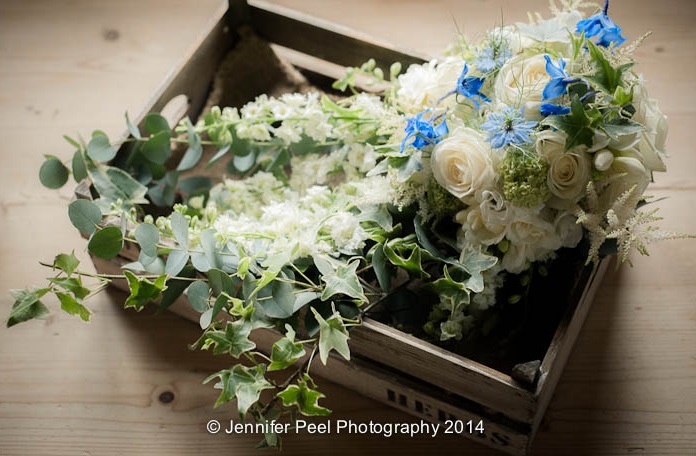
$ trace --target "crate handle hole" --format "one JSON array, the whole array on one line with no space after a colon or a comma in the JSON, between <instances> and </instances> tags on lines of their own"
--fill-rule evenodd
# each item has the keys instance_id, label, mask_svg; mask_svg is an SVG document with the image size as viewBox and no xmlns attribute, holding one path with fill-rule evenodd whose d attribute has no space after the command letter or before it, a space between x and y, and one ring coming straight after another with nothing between
<instances>
[{"instance_id":1,"label":"crate handle hole","mask_svg":"<svg viewBox=\"0 0 696 456\"><path fill-rule=\"evenodd\" d=\"M173 129L185 115L188 111L190 103L189 98L183 94L179 94L170 99L161 110L160 113L167 121Z\"/></svg>"}]
</instances>

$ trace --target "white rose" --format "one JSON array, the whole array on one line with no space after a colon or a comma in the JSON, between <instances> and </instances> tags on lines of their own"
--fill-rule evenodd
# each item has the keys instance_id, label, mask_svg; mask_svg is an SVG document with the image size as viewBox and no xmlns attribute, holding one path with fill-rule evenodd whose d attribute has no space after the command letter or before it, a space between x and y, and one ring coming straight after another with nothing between
<instances>
[{"instance_id":1,"label":"white rose","mask_svg":"<svg viewBox=\"0 0 696 456\"><path fill-rule=\"evenodd\" d=\"M505 236L507 227L507 208L505 204L504 199L500 193L494 190L486 190L477 194L477 200L481 200L478 205L473 205L457 213L454 219L462 225L458 234L463 235L465 240L474 245L491 245L499 243Z\"/></svg>"},{"instance_id":2,"label":"white rose","mask_svg":"<svg viewBox=\"0 0 696 456\"><path fill-rule=\"evenodd\" d=\"M449 192L467 204L474 202L476 192L494 188L497 177L495 170L494 156L491 151L490 146L483 135L477 131L469 128L461 128L456 130L447 138L436 145L433 149L430 162L434 177L439 184Z\"/></svg>"},{"instance_id":3,"label":"white rose","mask_svg":"<svg viewBox=\"0 0 696 456\"><path fill-rule=\"evenodd\" d=\"M566 211L559 214L556 218L555 222L556 232L560 239L562 247L573 248L580 242L583 236L582 226L577 223L577 218L572 211Z\"/></svg>"},{"instance_id":4,"label":"white rose","mask_svg":"<svg viewBox=\"0 0 696 456\"><path fill-rule=\"evenodd\" d=\"M664 162L666 157L665 146L666 138L668 130L667 118L660 110L657 101L649 97L642 81L640 81L634 86L633 99L633 104L636 110L632 120L637 122L644 126L645 129L639 133L639 141L636 147L636 151L642 160L643 164L651 171L666 171L666 167Z\"/></svg>"},{"instance_id":5,"label":"white rose","mask_svg":"<svg viewBox=\"0 0 696 456\"><path fill-rule=\"evenodd\" d=\"M526 118L530 120L541 120L541 114L539 109L541 104L543 89L550 80L550 77L546 71L546 61L543 54L539 54L532 57L520 56L509 60L501 69L495 81L495 96L499 102L518 107L523 105Z\"/></svg>"},{"instance_id":6,"label":"white rose","mask_svg":"<svg viewBox=\"0 0 696 456\"><path fill-rule=\"evenodd\" d=\"M604 210L608 210L611 206L622 194L635 186L634 192L638 194L643 194L651 180L650 174L641 161L635 157L617 156L614 159L608 172L610 176L614 176L619 175L618 179L613 180L611 184L604 190L600 196L600 207Z\"/></svg>"}]
</instances>

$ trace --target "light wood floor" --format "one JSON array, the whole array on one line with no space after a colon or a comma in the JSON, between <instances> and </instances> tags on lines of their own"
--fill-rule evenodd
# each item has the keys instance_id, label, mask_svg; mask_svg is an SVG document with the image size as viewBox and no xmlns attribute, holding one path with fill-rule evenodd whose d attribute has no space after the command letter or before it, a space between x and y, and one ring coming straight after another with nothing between
<instances>
[{"instance_id":1,"label":"light wood floor","mask_svg":"<svg viewBox=\"0 0 696 456\"><path fill-rule=\"evenodd\" d=\"M70 191L53 192L40 187L36 174L45 153L67 159L73 151L60 137L65 133L86 135L97 127L114 136L123 130L123 112L136 112L191 43L209 15L222 5L221 0L187 1L143 0L95 1L0 0L0 305L0 317L4 321L12 303L7 290L41 283L47 273L37 261L50 261L56 252L73 249L87 263L85 244L65 217ZM94 300L95 315L89 326L57 312L44 322L34 322L10 330L0 329L0 455L134 455L255 454L256 437L208 436L204 426L211 417L231 417L232 411L211 409L216 393L200 382L209 373L225 366L225 360L186 349L197 338L198 327L171 315L153 317L120 310L123 295L107 291ZM696 455L696 241L673 241L654 246L650 258L635 258L635 267L610 272L601 288L534 445L533 455ZM653 35L637 53L650 90L670 119L668 174L657 175L651 194L670 198L659 203L666 229L696 232L696 160L694 132L696 125L696 4L691 0L614 0L610 14L630 38L652 29ZM458 28L471 37L500 22L502 8L506 23L525 20L527 10L546 11L546 1L478 0L397 0L276 0L280 3L359 29L384 40L434 55L454 37ZM495 452L463 438L391 438L333 435L320 437L286 439L284 455L363 454L450 454L487 455ZM404 421L409 417L337 386L320 382L337 417L366 422L372 419ZM157 400L162 391L174 391L175 400L165 406Z\"/></svg>"}]
</instances>

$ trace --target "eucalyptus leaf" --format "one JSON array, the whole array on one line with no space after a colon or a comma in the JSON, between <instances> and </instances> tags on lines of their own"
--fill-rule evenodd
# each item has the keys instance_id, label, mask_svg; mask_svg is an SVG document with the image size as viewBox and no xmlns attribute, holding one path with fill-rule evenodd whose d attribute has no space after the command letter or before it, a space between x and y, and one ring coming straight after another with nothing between
<instances>
[{"instance_id":1,"label":"eucalyptus leaf","mask_svg":"<svg viewBox=\"0 0 696 456\"><path fill-rule=\"evenodd\" d=\"M171 155L170 136L169 131L160 131L149 138L140 148L141 152L146 159L157 164L164 164Z\"/></svg>"},{"instance_id":2,"label":"eucalyptus leaf","mask_svg":"<svg viewBox=\"0 0 696 456\"><path fill-rule=\"evenodd\" d=\"M56 157L51 155L47 155L45 160L41 166L39 172L39 178L43 186L52 189L57 189L62 187L67 181L69 177L69 169Z\"/></svg>"},{"instance_id":3,"label":"eucalyptus leaf","mask_svg":"<svg viewBox=\"0 0 696 456\"><path fill-rule=\"evenodd\" d=\"M179 183L178 189L184 199L187 199L193 196L208 193L212 186L212 181L210 178L201 176L192 176L182 179Z\"/></svg>"},{"instance_id":4,"label":"eucalyptus leaf","mask_svg":"<svg viewBox=\"0 0 696 456\"><path fill-rule=\"evenodd\" d=\"M72 169L73 177L76 182L79 182L88 177L87 171L82 151L78 150L74 153L71 164Z\"/></svg>"},{"instance_id":5,"label":"eucalyptus leaf","mask_svg":"<svg viewBox=\"0 0 696 456\"><path fill-rule=\"evenodd\" d=\"M133 137L137 139L141 139L141 134L137 126L134 125L129 118L128 114L126 111L125 116L126 124L129 131Z\"/></svg>"},{"instance_id":6,"label":"eucalyptus leaf","mask_svg":"<svg viewBox=\"0 0 696 456\"><path fill-rule=\"evenodd\" d=\"M112 226L108 226L93 233L88 243L88 250L94 255L100 258L107 259L111 259L117 256L123 247L123 237L119 227Z\"/></svg>"},{"instance_id":7,"label":"eucalyptus leaf","mask_svg":"<svg viewBox=\"0 0 696 456\"><path fill-rule=\"evenodd\" d=\"M178 177L178 172L174 171L170 171L165 174L163 178L153 183L150 187L147 193L154 204L161 207L169 207L173 206L176 199L176 189Z\"/></svg>"},{"instance_id":8,"label":"eucalyptus leaf","mask_svg":"<svg viewBox=\"0 0 696 456\"><path fill-rule=\"evenodd\" d=\"M193 308L195 310L200 313L205 312L209 308L210 288L206 282L202 281L194 281L188 288L187 293L187 297Z\"/></svg>"},{"instance_id":9,"label":"eucalyptus leaf","mask_svg":"<svg viewBox=\"0 0 696 456\"><path fill-rule=\"evenodd\" d=\"M215 229L207 229L202 231L200 237L200 242L205 256L211 268L219 269L221 265L221 262L216 249Z\"/></svg>"},{"instance_id":10,"label":"eucalyptus leaf","mask_svg":"<svg viewBox=\"0 0 696 456\"><path fill-rule=\"evenodd\" d=\"M188 238L189 230L189 223L185 216L178 212L172 212L170 219L172 232L176 241L180 245L183 250L188 250L189 246L189 236Z\"/></svg>"},{"instance_id":11,"label":"eucalyptus leaf","mask_svg":"<svg viewBox=\"0 0 696 456\"><path fill-rule=\"evenodd\" d=\"M235 296L235 284L231 277L226 273L221 270L217 269L210 269L207 274L209 281L209 285L213 291L213 294L216 296L223 292L224 292L231 296Z\"/></svg>"},{"instance_id":12,"label":"eucalyptus leaf","mask_svg":"<svg viewBox=\"0 0 696 456\"><path fill-rule=\"evenodd\" d=\"M87 155L93 160L104 163L110 161L115 157L117 152L115 148L110 144L109 139L105 134L95 134L87 145Z\"/></svg>"},{"instance_id":13,"label":"eucalyptus leaf","mask_svg":"<svg viewBox=\"0 0 696 456\"><path fill-rule=\"evenodd\" d=\"M120 199L126 207L136 204L145 204L149 201L144 197L147 192L147 188L141 184L126 172L118 168L87 160L86 164L89 177L100 196L106 200L114 202Z\"/></svg>"},{"instance_id":14,"label":"eucalyptus leaf","mask_svg":"<svg viewBox=\"0 0 696 456\"><path fill-rule=\"evenodd\" d=\"M68 208L68 215L71 222L79 231L88 235L92 235L97 228L102 219L102 215L101 211L97 205L89 200L79 199L71 202Z\"/></svg>"},{"instance_id":15,"label":"eucalyptus leaf","mask_svg":"<svg viewBox=\"0 0 696 456\"><path fill-rule=\"evenodd\" d=\"M176 276L183 270L187 263L189 259L189 255L187 251L179 250L172 250L168 255L166 262L165 269L166 274L172 276Z\"/></svg>"},{"instance_id":16,"label":"eucalyptus leaf","mask_svg":"<svg viewBox=\"0 0 696 456\"><path fill-rule=\"evenodd\" d=\"M193 168L200 160L203 151L201 143L201 138L195 130L189 118L187 116L186 121L189 146L181 161L177 167L178 172Z\"/></svg>"},{"instance_id":17,"label":"eucalyptus leaf","mask_svg":"<svg viewBox=\"0 0 696 456\"><path fill-rule=\"evenodd\" d=\"M146 131L152 135L156 134L163 131L170 132L171 130L167 121L163 116L157 113L149 113L145 118L145 127Z\"/></svg>"},{"instance_id":18,"label":"eucalyptus leaf","mask_svg":"<svg viewBox=\"0 0 696 456\"><path fill-rule=\"evenodd\" d=\"M159 230L152 223L141 223L136 229L134 233L135 238L139 245L141 250L139 259L142 264L146 266L154 261L157 257L157 245L159 242Z\"/></svg>"},{"instance_id":19,"label":"eucalyptus leaf","mask_svg":"<svg viewBox=\"0 0 696 456\"><path fill-rule=\"evenodd\" d=\"M234 167L238 172L242 173L246 172L251 169L254 165L256 160L256 154L252 153L244 156L235 155L232 160Z\"/></svg>"}]
</instances>

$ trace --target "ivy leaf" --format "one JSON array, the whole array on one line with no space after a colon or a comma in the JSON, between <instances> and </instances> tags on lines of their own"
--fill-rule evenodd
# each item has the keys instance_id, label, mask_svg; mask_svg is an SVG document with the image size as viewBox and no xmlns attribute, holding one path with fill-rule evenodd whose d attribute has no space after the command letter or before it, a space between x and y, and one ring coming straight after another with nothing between
<instances>
[{"instance_id":1,"label":"ivy leaf","mask_svg":"<svg viewBox=\"0 0 696 456\"><path fill-rule=\"evenodd\" d=\"M342 294L359 300L363 302L368 302L358 278L357 269L360 262L356 260L346 264L341 264L333 271L328 274L323 273L322 278L326 285L320 298L324 301L337 294Z\"/></svg>"},{"instance_id":2,"label":"ivy leaf","mask_svg":"<svg viewBox=\"0 0 696 456\"><path fill-rule=\"evenodd\" d=\"M567 135L565 149L569 150L581 144L591 147L594 133L592 126L592 121L585 110L577 95L572 97L571 106L571 113L564 115L551 115L546 118L543 123L566 133Z\"/></svg>"},{"instance_id":3,"label":"ivy leaf","mask_svg":"<svg viewBox=\"0 0 696 456\"><path fill-rule=\"evenodd\" d=\"M292 365L304 356L306 352L302 343L295 342L295 332L291 326L287 324L285 325L286 331L285 336L274 343L271 353L271 363L268 367L268 371L282 370Z\"/></svg>"},{"instance_id":4,"label":"ivy leaf","mask_svg":"<svg viewBox=\"0 0 696 456\"><path fill-rule=\"evenodd\" d=\"M206 282L202 281L194 281L188 288L187 293L187 297L193 309L200 313L205 312L209 308L210 288Z\"/></svg>"},{"instance_id":5,"label":"ivy leaf","mask_svg":"<svg viewBox=\"0 0 696 456\"><path fill-rule=\"evenodd\" d=\"M73 294L77 299L83 299L89 295L90 291L88 288L84 287L82 282L79 277L56 277L54 278L49 278L49 282L54 284Z\"/></svg>"},{"instance_id":6,"label":"ivy leaf","mask_svg":"<svg viewBox=\"0 0 696 456\"><path fill-rule=\"evenodd\" d=\"M46 159L41 166L39 173L39 179L44 186L50 189L57 189L62 187L67 181L69 177L69 170L58 158L52 155L46 155Z\"/></svg>"},{"instance_id":7,"label":"ivy leaf","mask_svg":"<svg viewBox=\"0 0 696 456\"><path fill-rule=\"evenodd\" d=\"M494 266L498 261L497 257L485 254L478 249L467 243L462 250L460 258L460 264L471 277L467 280L466 285L470 290L477 293L483 291L484 287L482 272L487 270Z\"/></svg>"},{"instance_id":8,"label":"ivy leaf","mask_svg":"<svg viewBox=\"0 0 696 456\"><path fill-rule=\"evenodd\" d=\"M91 313L85 306L81 304L80 300L67 293L61 292L55 292L61 304L61 309L67 313L71 315L76 315L80 317L83 321L89 321Z\"/></svg>"},{"instance_id":9,"label":"ivy leaf","mask_svg":"<svg viewBox=\"0 0 696 456\"><path fill-rule=\"evenodd\" d=\"M80 262L74 254L74 250L71 254L66 254L62 253L58 255L54 258L53 267L61 270L69 276L76 270Z\"/></svg>"},{"instance_id":10,"label":"ivy leaf","mask_svg":"<svg viewBox=\"0 0 696 456\"><path fill-rule=\"evenodd\" d=\"M193 168L199 161L202 155L202 151L201 138L195 130L193 125L188 117L185 120L187 128L188 140L189 146L181 161L177 167L178 172Z\"/></svg>"},{"instance_id":11,"label":"ivy leaf","mask_svg":"<svg viewBox=\"0 0 696 456\"><path fill-rule=\"evenodd\" d=\"M235 365L231 370L231 374L229 379L230 389L234 390L240 417L243 419L250 407L258 401L263 390L272 389L273 385L267 381L261 367L260 366L252 367L248 367L240 365Z\"/></svg>"},{"instance_id":12,"label":"ivy leaf","mask_svg":"<svg viewBox=\"0 0 696 456\"><path fill-rule=\"evenodd\" d=\"M121 228L113 226L108 226L93 233L88 243L88 251L99 258L107 259L111 259L117 256L120 252L123 246L123 238Z\"/></svg>"},{"instance_id":13,"label":"ivy leaf","mask_svg":"<svg viewBox=\"0 0 696 456\"><path fill-rule=\"evenodd\" d=\"M111 145L107 136L101 132L95 133L86 147L87 155L93 160L104 163L112 160L116 156L117 150Z\"/></svg>"},{"instance_id":14,"label":"ivy leaf","mask_svg":"<svg viewBox=\"0 0 696 456\"><path fill-rule=\"evenodd\" d=\"M136 229L134 233L135 238L139 245L141 250L139 256L139 260L145 267L153 262L154 262L157 257L157 245L159 242L159 230L152 223L141 223Z\"/></svg>"},{"instance_id":15,"label":"ivy leaf","mask_svg":"<svg viewBox=\"0 0 696 456\"><path fill-rule=\"evenodd\" d=\"M217 355L228 353L234 357L237 358L246 352L256 348L256 344L248 339L252 327L246 320L238 320L234 322L228 322L224 330L216 330L208 331L205 335L205 348L213 346L213 354Z\"/></svg>"},{"instance_id":16,"label":"ivy leaf","mask_svg":"<svg viewBox=\"0 0 696 456\"><path fill-rule=\"evenodd\" d=\"M586 40L586 45L588 49L592 60L594 64L595 72L593 75L586 76L586 79L593 83L606 93L610 94L614 94L616 89L620 86L624 73L633 66L633 63L625 64L615 68L611 65L597 45L589 40Z\"/></svg>"},{"instance_id":17,"label":"ivy leaf","mask_svg":"<svg viewBox=\"0 0 696 456\"><path fill-rule=\"evenodd\" d=\"M34 288L32 289L16 289L10 290L10 293L15 300L10 313L8 320L6 324L8 328L22 322L43 317L49 313L48 308L39 299L51 290L47 288L38 289Z\"/></svg>"},{"instance_id":18,"label":"ivy leaf","mask_svg":"<svg viewBox=\"0 0 696 456\"><path fill-rule=\"evenodd\" d=\"M387 292L391 287L391 277L386 262L386 256L382 245L377 245L372 256L372 266L379 284L383 291Z\"/></svg>"},{"instance_id":19,"label":"ivy leaf","mask_svg":"<svg viewBox=\"0 0 696 456\"><path fill-rule=\"evenodd\" d=\"M288 406L296 405L300 412L306 416L326 416L331 414L331 410L319 405L318 400L326 396L320 392L309 387L308 382L312 380L306 373L304 378L298 380L297 385L290 385L283 391L278 393L278 397L283 401L283 405Z\"/></svg>"},{"instance_id":20,"label":"ivy leaf","mask_svg":"<svg viewBox=\"0 0 696 456\"><path fill-rule=\"evenodd\" d=\"M319 346L320 358L323 364L326 365L330 351L335 350L347 360L350 360L350 350L347 342L349 338L339 312L334 312L331 317L326 320L312 307L312 311L319 325L320 336L319 339Z\"/></svg>"},{"instance_id":21,"label":"ivy leaf","mask_svg":"<svg viewBox=\"0 0 696 456\"><path fill-rule=\"evenodd\" d=\"M644 130L644 127L639 123L626 119L620 118L610 122L605 123L599 127L612 139L617 139L621 136L630 135Z\"/></svg>"},{"instance_id":22,"label":"ivy leaf","mask_svg":"<svg viewBox=\"0 0 696 456\"><path fill-rule=\"evenodd\" d=\"M393 248L391 243L384 244L383 249L385 256L393 265L404 269L415 274L420 277L429 277L429 274L423 269L422 260L424 250L414 243L396 242ZM408 252L408 257L405 257L403 252ZM402 241L400 238L398 241Z\"/></svg>"},{"instance_id":23,"label":"ivy leaf","mask_svg":"<svg viewBox=\"0 0 696 456\"><path fill-rule=\"evenodd\" d=\"M295 295L293 310L293 314L311 302L316 300L320 298L321 294L317 292L313 292L307 291L309 292L302 292Z\"/></svg>"},{"instance_id":24,"label":"ivy leaf","mask_svg":"<svg viewBox=\"0 0 696 456\"><path fill-rule=\"evenodd\" d=\"M138 312L143 309L145 305L159 298L161 294L166 288L167 275L160 275L153 283L146 278L137 276L127 270L123 273L129 284L130 294L125 303L124 308L134 307Z\"/></svg>"}]
</instances>

